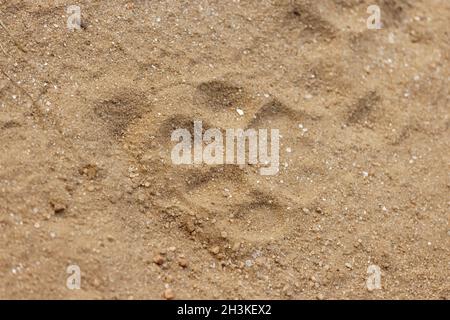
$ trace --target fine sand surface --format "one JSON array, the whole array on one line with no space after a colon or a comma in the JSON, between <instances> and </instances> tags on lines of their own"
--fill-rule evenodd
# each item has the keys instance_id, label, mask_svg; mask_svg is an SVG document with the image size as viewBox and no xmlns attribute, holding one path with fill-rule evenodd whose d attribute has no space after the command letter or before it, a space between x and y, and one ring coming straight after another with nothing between
<instances>
[{"instance_id":1,"label":"fine sand surface","mask_svg":"<svg viewBox=\"0 0 450 320\"><path fill-rule=\"evenodd\" d=\"M450 126L449 87L450 67L450 2L446 0L229 0L133 0L94 1L90 0L0 0L0 94L0 298L127 299L234 299L450 299L450 239L449 212ZM259 165L173 165L170 154L175 143L169 139L174 128L191 129L195 120L202 120L204 128L275 128L280 130L280 172L272 176L260 176ZM81 6L82 30L71 32L66 28L68 5ZM377 3L381 9L382 30L367 30L367 6ZM66 285L68 265L78 265L81 270L81 290L69 290ZM366 288L367 270L372 264L381 268L381 289L370 291Z\"/></svg>"}]
</instances>

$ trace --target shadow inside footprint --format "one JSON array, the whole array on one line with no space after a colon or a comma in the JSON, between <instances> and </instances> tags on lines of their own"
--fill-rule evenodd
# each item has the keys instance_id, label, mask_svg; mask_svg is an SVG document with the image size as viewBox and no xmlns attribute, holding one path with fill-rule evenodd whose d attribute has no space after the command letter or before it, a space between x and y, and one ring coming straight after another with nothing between
<instances>
[{"instance_id":1,"label":"shadow inside footprint","mask_svg":"<svg viewBox=\"0 0 450 320\"><path fill-rule=\"evenodd\" d=\"M247 99L246 93L244 92L243 88L224 81L213 80L213 81L204 82L198 85L194 98L195 104L203 106L206 108L218 111L234 107L237 107L245 104Z\"/></svg>"}]
</instances>

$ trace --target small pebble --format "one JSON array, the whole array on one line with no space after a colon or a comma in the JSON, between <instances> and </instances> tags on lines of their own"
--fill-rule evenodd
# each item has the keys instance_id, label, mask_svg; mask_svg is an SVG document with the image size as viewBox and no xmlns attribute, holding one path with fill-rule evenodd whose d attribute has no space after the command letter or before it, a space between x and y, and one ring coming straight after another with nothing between
<instances>
[{"instance_id":1,"label":"small pebble","mask_svg":"<svg viewBox=\"0 0 450 320\"><path fill-rule=\"evenodd\" d=\"M217 255L220 251L220 250L219 246L216 246L212 247L210 251L214 254Z\"/></svg>"},{"instance_id":2,"label":"small pebble","mask_svg":"<svg viewBox=\"0 0 450 320\"><path fill-rule=\"evenodd\" d=\"M171 300L175 298L175 295L172 289L168 288L164 290L163 297L167 300Z\"/></svg>"},{"instance_id":3,"label":"small pebble","mask_svg":"<svg viewBox=\"0 0 450 320\"><path fill-rule=\"evenodd\" d=\"M237 242L233 245L232 250L235 252L239 251L241 244L238 242Z\"/></svg>"},{"instance_id":4,"label":"small pebble","mask_svg":"<svg viewBox=\"0 0 450 320\"><path fill-rule=\"evenodd\" d=\"M186 258L182 257L180 257L178 261L178 264L183 268L187 268L189 263L188 264L188 260Z\"/></svg>"},{"instance_id":5,"label":"small pebble","mask_svg":"<svg viewBox=\"0 0 450 320\"><path fill-rule=\"evenodd\" d=\"M153 262L158 265L162 265L163 264L165 260L163 256L159 254L157 255L153 258Z\"/></svg>"}]
</instances>

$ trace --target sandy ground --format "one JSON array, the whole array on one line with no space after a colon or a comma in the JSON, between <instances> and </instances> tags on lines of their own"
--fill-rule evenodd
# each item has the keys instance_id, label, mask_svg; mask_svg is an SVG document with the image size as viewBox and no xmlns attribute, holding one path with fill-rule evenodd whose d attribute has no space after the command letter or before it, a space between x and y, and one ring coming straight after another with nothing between
<instances>
[{"instance_id":1,"label":"sandy ground","mask_svg":"<svg viewBox=\"0 0 450 320\"><path fill-rule=\"evenodd\" d=\"M261 298L278 299L450 299L449 217L450 113L449 104L450 2L445 0L380 0L382 30L366 29L368 0L155 1L135 0L90 1L0 0L0 19L6 28L0 28L0 298L127 299ZM215 165L172 165L170 135L174 128L190 127L194 120L203 120L204 126L219 128L278 128L280 132L280 172L273 176L260 176L257 166ZM81 7L83 27L80 31L68 32L66 7L75 4ZM381 268L381 289L370 291L366 288L367 270L371 264ZM81 270L81 290L69 290L66 285L68 265L78 265Z\"/></svg>"}]
</instances>

